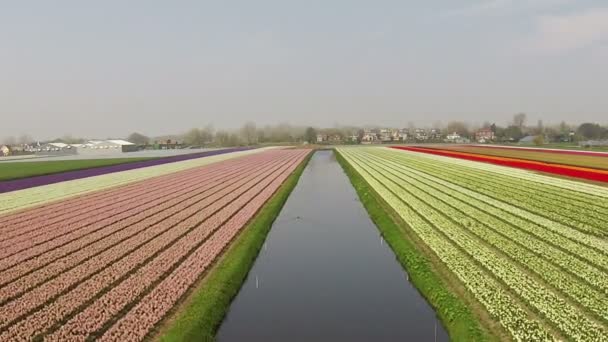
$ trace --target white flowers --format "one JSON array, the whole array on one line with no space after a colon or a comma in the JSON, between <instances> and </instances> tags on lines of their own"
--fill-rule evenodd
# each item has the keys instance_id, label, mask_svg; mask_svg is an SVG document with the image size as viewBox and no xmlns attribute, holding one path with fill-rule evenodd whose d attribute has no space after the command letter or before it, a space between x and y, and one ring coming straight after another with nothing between
<instances>
[{"instance_id":1,"label":"white flowers","mask_svg":"<svg viewBox=\"0 0 608 342\"><path fill-rule=\"evenodd\" d=\"M607 341L608 303L608 243L604 237L607 228L601 224L608 219L608 188L579 186L574 182L551 179L518 170L513 177L504 168L478 163L428 155L380 148L342 148L338 150L381 196L398 212L411 228L435 253L516 340L548 340L562 337L552 335L552 328L557 328L562 335L574 340L595 341ZM546 190L550 195L538 200ZM565 188L571 189L566 195L562 195ZM575 202L579 195L582 202ZM553 186L561 181L561 187ZM553 327L545 326L549 321ZM571 209L566 215L562 212Z\"/></svg>"}]
</instances>

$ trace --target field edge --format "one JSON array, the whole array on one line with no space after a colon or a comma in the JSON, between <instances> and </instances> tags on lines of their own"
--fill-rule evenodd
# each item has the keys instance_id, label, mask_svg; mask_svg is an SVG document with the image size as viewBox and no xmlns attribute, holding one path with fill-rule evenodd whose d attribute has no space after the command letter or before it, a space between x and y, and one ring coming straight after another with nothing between
<instances>
[{"instance_id":1,"label":"field edge","mask_svg":"<svg viewBox=\"0 0 608 342\"><path fill-rule=\"evenodd\" d=\"M311 151L260 210L235 239L211 269L201 276L200 280L167 316L153 332L155 334L149 340L168 342L185 341L214 341L216 332L224 318L233 299L238 293L257 257L275 220L298 182L314 151Z\"/></svg>"},{"instance_id":2,"label":"field edge","mask_svg":"<svg viewBox=\"0 0 608 342\"><path fill-rule=\"evenodd\" d=\"M481 324L482 319L475 315L463 299L453 294L450 287L444 279L437 275L433 266L426 253L414 242L409 239L407 232L408 228L406 223L401 220L391 207L385 202L339 152L335 149L336 158L355 189L360 200L372 220L390 246L396 258L409 275L409 279L434 309L448 333L452 341L493 341L498 339L487 331L496 329Z\"/></svg>"}]
</instances>

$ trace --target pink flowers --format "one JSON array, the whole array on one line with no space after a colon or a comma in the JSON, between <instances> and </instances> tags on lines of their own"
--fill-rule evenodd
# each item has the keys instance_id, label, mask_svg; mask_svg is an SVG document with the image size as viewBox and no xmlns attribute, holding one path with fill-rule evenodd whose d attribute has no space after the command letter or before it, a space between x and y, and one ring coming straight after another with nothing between
<instances>
[{"instance_id":1,"label":"pink flowers","mask_svg":"<svg viewBox=\"0 0 608 342\"><path fill-rule=\"evenodd\" d=\"M299 150L275 150L157 178L102 193L83 196L77 201L71 200L0 218L2 229L13 234L2 241L11 251L2 253L0 268L0 340L29 339L41 333L51 339L63 340L67 338L84 339L92 334L103 334L111 322L119 320L103 338L123 341L140 339L153 327L224 249L243 226L295 168L308 152ZM143 315L127 315L120 319L127 309L150 305L158 309ZM15 227L6 227L5 222L15 222ZM43 219L37 217L37 210L44 212ZM135 302L142 296L144 300L139 305ZM77 210L68 210L68 206L76 206Z\"/></svg>"}]
</instances>

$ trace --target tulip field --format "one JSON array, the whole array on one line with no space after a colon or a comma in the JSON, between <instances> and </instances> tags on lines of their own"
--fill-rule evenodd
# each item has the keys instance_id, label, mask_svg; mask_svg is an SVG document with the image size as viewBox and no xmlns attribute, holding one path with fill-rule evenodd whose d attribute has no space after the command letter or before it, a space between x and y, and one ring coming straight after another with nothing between
<instances>
[{"instance_id":1,"label":"tulip field","mask_svg":"<svg viewBox=\"0 0 608 342\"><path fill-rule=\"evenodd\" d=\"M213 156L57 183L0 194L0 341L26 341L33 340L64 341L98 339L104 341L140 341L147 337L210 267L236 236L308 154L309 150L285 149L256 149Z\"/></svg>"},{"instance_id":2,"label":"tulip field","mask_svg":"<svg viewBox=\"0 0 608 342\"><path fill-rule=\"evenodd\" d=\"M538 174L531 171L426 153L380 147L338 148L338 152L366 182L403 220L422 245L474 300L490 319L494 321L514 340L527 341L555 340L608 341L608 187Z\"/></svg>"}]
</instances>

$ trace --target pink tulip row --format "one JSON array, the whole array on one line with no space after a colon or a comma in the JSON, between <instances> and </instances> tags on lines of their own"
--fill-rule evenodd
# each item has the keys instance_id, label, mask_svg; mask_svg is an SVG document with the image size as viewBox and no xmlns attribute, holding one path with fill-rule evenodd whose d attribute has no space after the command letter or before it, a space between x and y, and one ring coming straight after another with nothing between
<instances>
[{"instance_id":1,"label":"pink tulip row","mask_svg":"<svg viewBox=\"0 0 608 342\"><path fill-rule=\"evenodd\" d=\"M130 303L140 295L153 283L157 281L174 267L180 265L180 261L199 245L206 244L206 239L211 239L218 234L222 236L225 228L230 228L225 224L249 202L258 203L255 199L263 190L272 184L288 168L284 168L281 173L275 173L274 178L265 180L252 189L245 195L240 197L203 225L179 243L164 251L158 258L151 262L100 298L94 303L61 327L50 339L55 340L61 340L82 339L102 328L104 324L117 315ZM219 227L223 228L216 232Z\"/></svg>"},{"instance_id":2,"label":"pink tulip row","mask_svg":"<svg viewBox=\"0 0 608 342\"><path fill-rule=\"evenodd\" d=\"M124 191L145 188L144 183L152 182L155 186L171 180L175 174L186 175L190 172L195 172L200 168L195 168L182 171L171 174L163 175L144 181L140 181L102 190L73 197L57 202L47 203L20 211L11 213L7 215L0 217L0 228L11 230L15 225L32 219L31 210L36 209L41 215L46 216L60 213L65 214L70 212L70 208L75 208L79 210L86 210L86 207L80 208L82 202L82 198L93 199L97 199L100 201L108 200ZM201 166L203 167L218 166L219 164Z\"/></svg>"},{"instance_id":3,"label":"pink tulip row","mask_svg":"<svg viewBox=\"0 0 608 342\"><path fill-rule=\"evenodd\" d=\"M122 257L124 253L133 250L140 252L145 249L141 247L143 243L156 246L160 249L169 241L169 235L174 239L178 238L192 227L197 225L215 211L220 209L231 201L233 196L238 196L239 192L227 189L188 208L182 207L177 214L151 227L147 232L138 234L132 237L94 257L63 273L13 301L8 303L0 308L3 312L0 316L0 327L24 314L58 295L67 289ZM262 178L270 173L269 171L257 176L248 182L249 187L253 185ZM7 286L7 291L11 291L19 287ZM171 229L168 228L179 225Z\"/></svg>"},{"instance_id":4,"label":"pink tulip row","mask_svg":"<svg viewBox=\"0 0 608 342\"><path fill-rule=\"evenodd\" d=\"M151 236L148 228L157 225L165 226L162 222L171 216L178 214L183 217L193 210L201 210L199 205L189 211L184 210L204 200L204 204L209 205L221 199L226 194L237 189L255 176L254 174L245 174L229 179L221 178L212 184L190 198L176 205L168 202L164 205L168 209L160 208L152 209L133 215L134 221L126 220L117 225L110 227L103 232L107 237L100 239L96 236L99 232L86 236L79 240L40 256L18 264L4 272L0 273L0 284L4 284L27 273L27 275L5 286L0 289L0 303L17 294L37 285L43 281L83 262L95 255L109 249L118 243L131 237L137 240L147 239ZM267 164L261 164L266 166L252 166L246 172L254 172L261 168L268 168ZM139 214L149 215L148 219L144 220L138 219ZM65 256L57 261L58 256ZM121 249L126 253L125 248Z\"/></svg>"},{"instance_id":5,"label":"pink tulip row","mask_svg":"<svg viewBox=\"0 0 608 342\"><path fill-rule=\"evenodd\" d=\"M128 313L103 334L99 341L142 341L175 305L180 299L198 280L240 231L245 224L249 221L280 185L292 170L289 170L277 179L236 215L231 218L221 229L194 252L157 286L137 303ZM73 336L59 331L51 337L61 338Z\"/></svg>"},{"instance_id":6,"label":"pink tulip row","mask_svg":"<svg viewBox=\"0 0 608 342\"><path fill-rule=\"evenodd\" d=\"M139 232L93 258L86 259L86 253L77 253L76 261L72 262L67 258L51 265L56 277L0 307L0 331L4 330L0 340L30 339L37 334L45 331L58 322L66 319L80 310L82 305L96 298L101 291L110 290L82 312L73 317L71 321L78 321L99 306L98 302L103 301L103 310L113 310L117 299L109 295L116 294L120 297L130 295L129 300L134 300L133 294L150 285L150 279L157 279L177 265L188 252L207 239L223 223L280 175L300 161L305 153L296 151L274 151L272 163L262 163L266 169L244 168L250 172L242 177L242 181L232 182L227 181L223 189L215 192L199 202L187 208L177 205L183 210L159 223L146 228L140 228ZM43 268L24 277L19 286L11 287L12 291L19 291L19 287L45 280L54 273L45 273ZM83 324L76 324L78 329L87 327L87 331L95 331L98 325L97 320L84 319ZM61 274L63 261L71 267L79 264L67 272ZM93 253L102 250L92 243ZM95 312L96 317L103 317L99 312Z\"/></svg>"},{"instance_id":7,"label":"pink tulip row","mask_svg":"<svg viewBox=\"0 0 608 342\"><path fill-rule=\"evenodd\" d=\"M204 168L192 179L182 179L177 176L178 186L174 185L173 188L165 189L148 188L148 192L153 191L155 196L141 196L131 201L127 209L122 210L121 205L109 212L98 212L94 209L88 213L89 218L77 224L66 221L59 224L47 226L43 224L34 227L36 236L31 236L23 242L14 241L13 245L0 252L0 258L12 255L33 246L36 252L42 252L48 249L40 245L48 241L49 249L62 245L76 238L98 230L104 227L109 227L117 222L128 218L132 219L133 211L138 212L149 208L153 211L157 206L179 194L192 192L196 187L205 185L219 177L223 177L241 172L243 167L250 167L260 162L251 159L249 163L241 164L236 168L230 169L220 168L217 172L213 171L209 176ZM4 260L0 260L0 270L5 269L1 264L6 264ZM13 263L23 260L13 260ZM201 177L205 177L201 183ZM94 201L89 204L95 205Z\"/></svg>"},{"instance_id":8,"label":"pink tulip row","mask_svg":"<svg viewBox=\"0 0 608 342\"><path fill-rule=\"evenodd\" d=\"M244 157L182 171L123 186L85 195L37 208L37 211L28 210L1 218L0 225L0 230L4 233L2 239L13 236L6 233L18 234L22 229L41 224L52 224L58 222L63 222L65 218L85 217L89 211L112 206L122 207L128 200L142 195L153 189L158 189L170 187L180 183L180 179L184 180L198 177L201 171L212 173L222 172L230 168L234 165L246 163L256 156ZM74 215L75 211L80 215Z\"/></svg>"}]
</instances>

